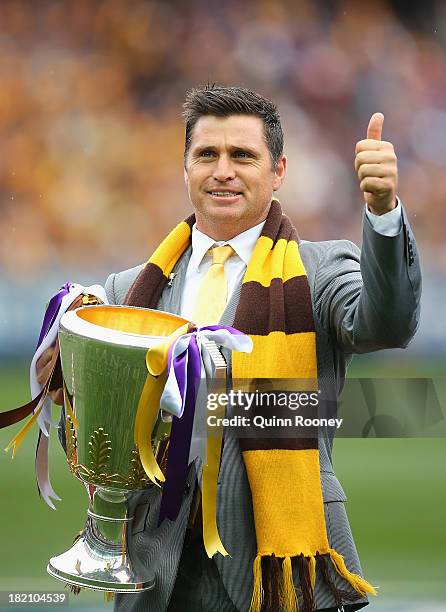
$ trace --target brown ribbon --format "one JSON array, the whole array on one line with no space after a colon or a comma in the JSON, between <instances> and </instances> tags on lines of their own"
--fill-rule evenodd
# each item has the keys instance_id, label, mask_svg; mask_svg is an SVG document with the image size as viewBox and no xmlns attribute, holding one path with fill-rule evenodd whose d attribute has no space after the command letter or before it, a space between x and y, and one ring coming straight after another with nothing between
<instances>
[{"instance_id":1,"label":"brown ribbon","mask_svg":"<svg viewBox=\"0 0 446 612\"><path fill-rule=\"evenodd\" d=\"M42 391L33 399L27 403L19 407L0 413L0 429L4 428L19 422L31 414L36 408L43 397L50 391L62 388L62 378L61 365L59 355L59 344L56 340L55 349L53 353L49 375L43 385ZM86 303L85 297L91 300L92 296L87 296L83 294L75 299L72 304L68 307L67 311L73 310L81 306ZM92 303L90 300L88 303Z\"/></svg>"}]
</instances>

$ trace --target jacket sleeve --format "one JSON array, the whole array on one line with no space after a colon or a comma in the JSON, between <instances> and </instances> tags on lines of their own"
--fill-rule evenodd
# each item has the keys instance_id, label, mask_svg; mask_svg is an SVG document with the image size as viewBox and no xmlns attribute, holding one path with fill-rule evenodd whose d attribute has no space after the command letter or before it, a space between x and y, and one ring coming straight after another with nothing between
<instances>
[{"instance_id":1,"label":"jacket sleeve","mask_svg":"<svg viewBox=\"0 0 446 612\"><path fill-rule=\"evenodd\" d=\"M414 335L419 323L421 286L421 274L417 247L405 211L402 207L402 226L398 235L390 237L376 232L365 214L363 220L363 241L362 250L349 241L333 241L319 262L314 281L314 301L316 313L324 329L333 337L345 353L363 353L389 348L405 348Z\"/></svg>"},{"instance_id":2,"label":"jacket sleeve","mask_svg":"<svg viewBox=\"0 0 446 612\"><path fill-rule=\"evenodd\" d=\"M105 291L110 304L117 305L122 304L128 291L140 272L144 267L142 264L121 272L110 274L105 283Z\"/></svg>"},{"instance_id":3,"label":"jacket sleeve","mask_svg":"<svg viewBox=\"0 0 446 612\"><path fill-rule=\"evenodd\" d=\"M113 273L108 276L108 277L105 283L105 290L107 297L108 300L111 305L116 305L117 303L115 293L115 279L116 275L117 274Z\"/></svg>"}]
</instances>

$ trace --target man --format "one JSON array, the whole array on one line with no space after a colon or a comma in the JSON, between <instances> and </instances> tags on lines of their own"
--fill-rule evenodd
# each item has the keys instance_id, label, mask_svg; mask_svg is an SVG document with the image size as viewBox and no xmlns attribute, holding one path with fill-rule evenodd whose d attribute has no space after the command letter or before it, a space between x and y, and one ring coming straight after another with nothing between
<instances>
[{"instance_id":1,"label":"man","mask_svg":"<svg viewBox=\"0 0 446 612\"><path fill-rule=\"evenodd\" d=\"M288 161L283 153L283 134L276 107L262 96L241 87L211 87L189 91L184 108L186 127L184 178L196 216L187 220L191 232L169 275L150 259L147 265L109 276L105 287L110 302L152 307L175 313L199 323L234 325L253 337L255 360L241 362L235 355L226 355L230 372L254 372L257 377L297 377L315 360L311 375L317 378L329 398L339 394L351 354L407 345L417 328L421 282L417 250L405 212L397 197L397 161L392 144L381 140L384 116L376 112L370 120L366 138L356 144L355 167L365 202L362 252L349 241L300 242L273 196L285 179ZM289 457L293 467L307 451L317 466L317 481L309 488L321 491L321 504L299 515L295 502L280 510L290 544L298 531L306 538L313 517L321 510L324 524L315 528L315 541L324 541L337 572L318 553L299 549L287 553L277 547L272 519L265 520L266 542L273 542L270 552L261 552L262 518L269 515L266 506L279 507L284 491L278 487L262 502L257 488L261 463L250 460L259 449L226 434L220 468L217 516L221 538L230 556L216 554L210 560L205 553L200 528L201 512L196 503L203 468L197 459L191 467L179 516L158 526L160 491L156 486L132 497L130 503L135 519L127 540L133 562L156 570L156 588L150 592L116 596L115 609L138 611L244 612L251 608L265 610L294 609L293 593L285 593L286 573L291 571L303 610L357 610L367 605L368 584L361 581L361 569L344 508L345 495L332 469L331 452L333 432L326 432L313 446L304 444L273 450L269 457ZM219 266L227 284L217 297L205 282L212 265ZM305 485L297 481L302 471L292 469L288 486L291 496ZM223 262L212 261L213 247L229 245ZM279 573L282 587L267 586L274 565ZM203 311L203 304L221 302L212 315ZM45 379L48 353L40 361L41 379ZM158 293L150 289L157 278L165 277ZM334 549L345 559L346 571L340 569ZM275 469L278 479L285 477L280 459ZM299 365L302 350L306 363Z\"/></svg>"}]
</instances>

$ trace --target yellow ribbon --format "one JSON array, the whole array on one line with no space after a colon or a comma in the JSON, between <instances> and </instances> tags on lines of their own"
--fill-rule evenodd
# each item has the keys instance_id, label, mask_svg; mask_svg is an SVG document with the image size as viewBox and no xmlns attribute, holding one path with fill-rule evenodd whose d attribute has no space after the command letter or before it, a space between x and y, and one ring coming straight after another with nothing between
<instances>
[{"instance_id":1,"label":"yellow ribbon","mask_svg":"<svg viewBox=\"0 0 446 612\"><path fill-rule=\"evenodd\" d=\"M140 398L135 419L134 434L135 443L139 453L142 465L147 475L152 482L158 486L160 486L158 481L164 482L165 478L158 464L154 455L151 441L153 428L156 421L159 409L160 400L164 387L166 379L166 374L155 377L148 373Z\"/></svg>"},{"instance_id":2,"label":"yellow ribbon","mask_svg":"<svg viewBox=\"0 0 446 612\"><path fill-rule=\"evenodd\" d=\"M190 323L186 323L164 339L163 341L152 347L147 351L146 358L146 362L147 368L150 374L155 377L159 375L166 370L167 366L169 348L177 338L187 333L189 328Z\"/></svg>"},{"instance_id":3,"label":"yellow ribbon","mask_svg":"<svg viewBox=\"0 0 446 612\"><path fill-rule=\"evenodd\" d=\"M14 458L17 451L24 438L36 420L40 413L44 405L47 394L48 389L45 389L41 399L33 414L27 422L14 437L13 437L4 450L7 452L12 448L12 458Z\"/></svg>"},{"instance_id":4,"label":"yellow ribbon","mask_svg":"<svg viewBox=\"0 0 446 612\"><path fill-rule=\"evenodd\" d=\"M223 428L221 425L211 426L208 423L207 428L206 453L206 465L203 466L202 483L202 502L203 524L203 536L204 544L208 557L212 558L215 553L219 552L224 556L228 556L229 554L224 547L218 531L217 520L217 508L218 476L220 464L222 446ZM212 413L217 417L216 422L222 422L217 420L224 417L224 407L219 404L217 409Z\"/></svg>"},{"instance_id":5,"label":"yellow ribbon","mask_svg":"<svg viewBox=\"0 0 446 612\"><path fill-rule=\"evenodd\" d=\"M134 428L134 439L139 452L142 465L151 482L159 486L159 482L164 482L165 478L156 460L151 443L154 425L157 419L161 397L167 377L167 369L168 351L173 342L188 331L189 323L186 323L159 343L148 350L146 356L146 362L148 373L139 401Z\"/></svg>"}]
</instances>

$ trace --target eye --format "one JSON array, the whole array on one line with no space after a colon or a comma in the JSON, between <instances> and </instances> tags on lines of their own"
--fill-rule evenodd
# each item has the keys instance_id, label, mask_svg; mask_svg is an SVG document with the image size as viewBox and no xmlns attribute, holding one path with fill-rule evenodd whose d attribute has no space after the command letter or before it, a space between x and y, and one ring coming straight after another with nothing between
<instances>
[{"instance_id":1,"label":"eye","mask_svg":"<svg viewBox=\"0 0 446 612\"><path fill-rule=\"evenodd\" d=\"M200 152L199 156L202 157L207 158L212 157L216 154L213 151L208 149L209 150L204 150Z\"/></svg>"},{"instance_id":2,"label":"eye","mask_svg":"<svg viewBox=\"0 0 446 612\"><path fill-rule=\"evenodd\" d=\"M244 159L245 158L250 158L251 156L251 154L246 151L242 150L238 150L233 153L234 158L235 157Z\"/></svg>"}]
</instances>

